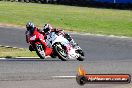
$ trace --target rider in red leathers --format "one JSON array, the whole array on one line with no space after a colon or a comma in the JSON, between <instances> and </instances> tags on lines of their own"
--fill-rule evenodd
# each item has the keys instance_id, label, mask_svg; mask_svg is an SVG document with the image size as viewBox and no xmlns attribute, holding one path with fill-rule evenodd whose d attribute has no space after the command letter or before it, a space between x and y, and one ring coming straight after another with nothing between
<instances>
[{"instance_id":1,"label":"rider in red leathers","mask_svg":"<svg viewBox=\"0 0 132 88\"><path fill-rule=\"evenodd\" d=\"M29 43L29 38L34 32L36 29L39 33L43 34L44 38L45 36L45 34L40 30L36 27L34 25L32 22L28 22L26 25L26 27L27 31L25 32L26 38L26 42ZM46 46L46 42L42 42L42 43L44 46L45 51L44 49L45 52L45 56L52 55L52 50ZM29 49L30 51L34 51L33 47L30 45L29 44Z\"/></svg>"}]
</instances>

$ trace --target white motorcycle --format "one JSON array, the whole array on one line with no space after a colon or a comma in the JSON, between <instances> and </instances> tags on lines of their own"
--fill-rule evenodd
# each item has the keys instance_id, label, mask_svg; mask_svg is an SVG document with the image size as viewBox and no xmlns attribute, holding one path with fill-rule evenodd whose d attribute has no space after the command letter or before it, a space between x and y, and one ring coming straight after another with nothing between
<instances>
[{"instance_id":1,"label":"white motorcycle","mask_svg":"<svg viewBox=\"0 0 132 88\"><path fill-rule=\"evenodd\" d=\"M83 61L85 59L84 54L82 50L78 45L74 48L72 46L69 41L65 38L64 37L62 34L56 34L55 32L51 32L51 33L47 35L46 42L47 46L53 49L53 51L55 56L59 56L57 57L63 61L65 61L69 59L75 59L81 61Z\"/></svg>"}]
</instances>

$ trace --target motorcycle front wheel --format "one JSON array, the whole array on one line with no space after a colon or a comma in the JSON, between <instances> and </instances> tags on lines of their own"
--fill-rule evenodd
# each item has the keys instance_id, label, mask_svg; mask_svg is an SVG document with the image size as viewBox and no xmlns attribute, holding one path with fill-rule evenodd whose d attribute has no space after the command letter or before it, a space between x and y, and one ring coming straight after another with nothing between
<instances>
[{"instance_id":1,"label":"motorcycle front wheel","mask_svg":"<svg viewBox=\"0 0 132 88\"><path fill-rule=\"evenodd\" d=\"M64 46L59 43L57 43L53 45L53 49L56 54L59 58L60 59L63 61L67 61L68 60L66 50L65 51Z\"/></svg>"},{"instance_id":2,"label":"motorcycle front wheel","mask_svg":"<svg viewBox=\"0 0 132 88\"><path fill-rule=\"evenodd\" d=\"M82 50L77 50L77 53L81 54L80 55L77 59L77 60L82 61L84 61L85 58L84 53Z\"/></svg>"},{"instance_id":3,"label":"motorcycle front wheel","mask_svg":"<svg viewBox=\"0 0 132 88\"><path fill-rule=\"evenodd\" d=\"M42 44L35 44L35 50L37 54L41 59L45 59L45 52L43 48Z\"/></svg>"}]
</instances>

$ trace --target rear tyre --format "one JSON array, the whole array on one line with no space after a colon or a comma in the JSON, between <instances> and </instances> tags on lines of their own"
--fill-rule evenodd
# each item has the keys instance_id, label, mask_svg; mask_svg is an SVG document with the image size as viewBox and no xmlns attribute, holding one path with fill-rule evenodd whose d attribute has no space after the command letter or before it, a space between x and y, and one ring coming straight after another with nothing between
<instances>
[{"instance_id":1,"label":"rear tyre","mask_svg":"<svg viewBox=\"0 0 132 88\"><path fill-rule=\"evenodd\" d=\"M41 59L45 59L45 52L43 48L42 44L35 44L35 50L37 54Z\"/></svg>"},{"instance_id":2,"label":"rear tyre","mask_svg":"<svg viewBox=\"0 0 132 88\"><path fill-rule=\"evenodd\" d=\"M62 44L58 43L57 43L53 45L53 49L56 54L60 60L61 59L63 61L67 61L68 60L67 55L67 54L66 50Z\"/></svg>"}]
</instances>

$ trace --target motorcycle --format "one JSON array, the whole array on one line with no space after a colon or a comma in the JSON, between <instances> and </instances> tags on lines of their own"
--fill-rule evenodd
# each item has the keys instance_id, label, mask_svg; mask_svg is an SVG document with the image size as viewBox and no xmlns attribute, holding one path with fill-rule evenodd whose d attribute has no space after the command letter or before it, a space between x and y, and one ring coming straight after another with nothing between
<instances>
[{"instance_id":1,"label":"motorcycle","mask_svg":"<svg viewBox=\"0 0 132 88\"><path fill-rule=\"evenodd\" d=\"M83 61L85 58L83 50L77 45L76 47L72 47L72 46L68 40L62 35L64 34L59 34L55 32L50 32L47 36L46 41L46 45L51 48L52 48L54 55L58 56L60 60L61 58L62 61L66 61L70 59L75 59L81 61Z\"/></svg>"},{"instance_id":2,"label":"motorcycle","mask_svg":"<svg viewBox=\"0 0 132 88\"><path fill-rule=\"evenodd\" d=\"M51 54L52 50L51 48L47 47L45 42L44 35L40 33L36 30L34 30L33 33L29 34L27 40L30 45L29 48L30 51L36 51L37 55L42 59L45 59L45 56L49 56L47 55Z\"/></svg>"}]
</instances>

